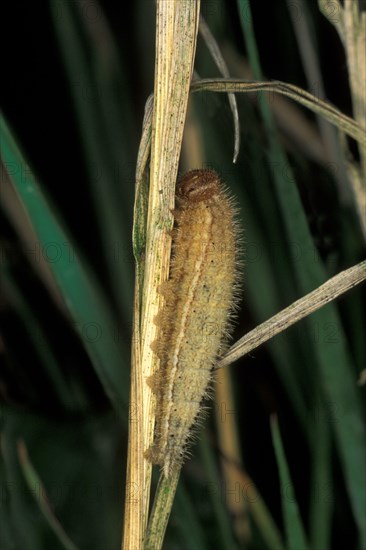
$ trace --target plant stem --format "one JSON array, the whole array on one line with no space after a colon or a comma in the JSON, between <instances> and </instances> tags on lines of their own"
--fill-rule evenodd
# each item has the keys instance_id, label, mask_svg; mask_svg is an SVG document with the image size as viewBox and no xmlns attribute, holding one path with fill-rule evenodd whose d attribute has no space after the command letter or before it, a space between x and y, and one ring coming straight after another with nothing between
<instances>
[{"instance_id":1,"label":"plant stem","mask_svg":"<svg viewBox=\"0 0 366 550\"><path fill-rule=\"evenodd\" d=\"M144 550L159 550L162 546L165 533L172 507L177 487L181 469L179 468L173 472L172 476L168 478L161 474L158 484L151 514L144 543Z\"/></svg>"}]
</instances>

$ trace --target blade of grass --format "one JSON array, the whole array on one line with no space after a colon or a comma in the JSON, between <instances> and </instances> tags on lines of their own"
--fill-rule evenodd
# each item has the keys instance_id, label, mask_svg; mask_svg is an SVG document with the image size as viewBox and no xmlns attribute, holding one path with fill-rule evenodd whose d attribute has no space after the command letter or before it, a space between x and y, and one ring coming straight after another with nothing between
<instances>
[{"instance_id":1,"label":"blade of grass","mask_svg":"<svg viewBox=\"0 0 366 550\"><path fill-rule=\"evenodd\" d=\"M217 441L220 452L220 458L221 474L223 481L225 487L234 487L238 482L238 476L239 470L244 470L242 461L239 428L238 423L233 414L227 414L227 411L234 411L238 410L231 379L232 373L230 369L222 369L216 374L215 381L215 414ZM246 498L234 498L229 494L225 501L225 507L233 519L233 528L238 540L242 544L247 544L251 537L251 529L248 511L249 505ZM206 446L209 444L204 440Z\"/></svg>"},{"instance_id":2,"label":"blade of grass","mask_svg":"<svg viewBox=\"0 0 366 550\"><path fill-rule=\"evenodd\" d=\"M66 550L76 550L77 548L73 542L70 539L53 513L48 502L45 489L40 479L29 458L26 446L23 440L19 440L17 445L19 461L28 487L48 524L57 538L60 546ZM34 492L35 487L40 488L39 497L38 498Z\"/></svg>"},{"instance_id":3,"label":"blade of grass","mask_svg":"<svg viewBox=\"0 0 366 550\"><path fill-rule=\"evenodd\" d=\"M229 78L230 74L220 49L209 27L202 16L200 18L200 32L205 41L212 56L223 77ZM237 104L235 94L229 92L228 96L230 107L233 115L234 125L234 151L233 162L236 163L239 154L240 144L240 125Z\"/></svg>"},{"instance_id":4,"label":"blade of grass","mask_svg":"<svg viewBox=\"0 0 366 550\"><path fill-rule=\"evenodd\" d=\"M141 494L145 483L143 459L144 445L143 422L143 408L138 405L144 390L142 386L144 381L140 371L141 359L141 307L144 272L143 256L146 242L146 221L148 202L148 175L147 165L149 157L151 144L151 129L153 96L150 96L146 102L145 113L136 169L136 184L134 212L133 241L133 249L136 265L133 322L131 368L131 384L128 445L128 453L126 477L130 487L134 487L135 499L126 498L124 516L124 524L128 526L128 534L124 527L123 540L132 541L137 541L141 544L145 523L143 510L146 504L142 501Z\"/></svg>"},{"instance_id":5,"label":"blade of grass","mask_svg":"<svg viewBox=\"0 0 366 550\"><path fill-rule=\"evenodd\" d=\"M331 464L331 433L327 420L326 422L327 414L325 408L321 401L321 395L319 395L317 421L315 424L315 443L313 453L313 466L312 487L310 507L310 532L311 548L331 548L331 525L333 505L332 469Z\"/></svg>"},{"instance_id":6,"label":"blade of grass","mask_svg":"<svg viewBox=\"0 0 366 550\"><path fill-rule=\"evenodd\" d=\"M262 497L258 497L258 492L251 480L249 480L248 487L250 488L248 491L248 497L250 501L250 512L263 540L265 542L267 550L284 550L285 548L281 534L267 506Z\"/></svg>"},{"instance_id":7,"label":"blade of grass","mask_svg":"<svg viewBox=\"0 0 366 550\"><path fill-rule=\"evenodd\" d=\"M347 57L347 61L350 77L350 84L355 115L356 120L360 122L361 127L366 128L366 116L364 96L364 92L366 72L366 24L366 16L365 11L360 3L356 3L351 0L344 0L343 5L337 0L332 4L324 0L318 0L319 9L323 14L336 28L345 48ZM366 149L360 152L366 162Z\"/></svg>"},{"instance_id":8,"label":"blade of grass","mask_svg":"<svg viewBox=\"0 0 366 550\"><path fill-rule=\"evenodd\" d=\"M366 260L336 275L318 288L302 298L298 300L251 331L240 339L231 347L217 364L217 368L225 367L248 353L306 316L327 304L332 300L349 290L366 279Z\"/></svg>"},{"instance_id":9,"label":"blade of grass","mask_svg":"<svg viewBox=\"0 0 366 550\"><path fill-rule=\"evenodd\" d=\"M318 0L319 9L322 13L337 30L344 47L346 54L350 88L351 92L354 117L366 135L365 83L366 75L366 14L361 3L350 0L345 0L342 4L337 0L333 4L324 0ZM353 162L352 155L344 138L343 147L347 161L348 178L351 185L364 238L366 241L366 183L366 144L359 146L360 163Z\"/></svg>"},{"instance_id":10,"label":"blade of grass","mask_svg":"<svg viewBox=\"0 0 366 550\"><path fill-rule=\"evenodd\" d=\"M305 550L309 548L306 537L294 491L284 450L278 425L277 419L274 415L271 419L271 427L272 437L279 473L281 488L283 514L287 540L287 546L288 550Z\"/></svg>"},{"instance_id":11,"label":"blade of grass","mask_svg":"<svg viewBox=\"0 0 366 550\"><path fill-rule=\"evenodd\" d=\"M15 190L34 233L34 244L38 243L42 250L50 242L61 248L67 242L73 250L73 255L61 254L58 262L48 262L48 266L59 288L72 321L75 325L98 376L106 392L118 412L125 411L128 401L128 372L123 367L127 351L120 348L120 343L116 341L116 330L118 326L105 300L101 291L72 246L72 242L52 211L26 161L19 150L3 117L0 121L1 141L1 151L5 165L8 169L10 181ZM85 337L85 328L91 323L98 328L99 335L97 339ZM5 185L5 178L3 173L3 182Z\"/></svg>"},{"instance_id":12,"label":"blade of grass","mask_svg":"<svg viewBox=\"0 0 366 550\"><path fill-rule=\"evenodd\" d=\"M180 475L180 470L177 470L169 477L160 476L149 521L144 540L143 545L144 550L149 550L153 549L159 550L162 546L167 526L171 512Z\"/></svg>"},{"instance_id":13,"label":"blade of grass","mask_svg":"<svg viewBox=\"0 0 366 550\"><path fill-rule=\"evenodd\" d=\"M320 65L316 51L314 38L311 32L309 11L304 0L299 0L298 4L296 8L302 15L302 17L291 17L291 20L296 38L300 55L306 76L308 86L316 83L318 99L326 100L325 90ZM328 123L318 114L316 121L323 141L327 156L335 166L337 165L342 153L339 139L333 127ZM349 203L349 193L347 185L347 177L345 167L342 162L338 170L334 172L334 177L337 183L340 198L343 203ZM290 15L294 7L290 0L287 0L287 4Z\"/></svg>"},{"instance_id":14,"label":"blade of grass","mask_svg":"<svg viewBox=\"0 0 366 550\"><path fill-rule=\"evenodd\" d=\"M35 514L32 508L35 506L33 494L34 488L30 492L21 471L15 444L6 437L5 430L2 425L1 443L0 450L4 466L4 475L3 479L4 487L4 491L6 495L9 513L9 527L12 527L12 538L10 548L24 548L26 544L29 549L34 550L42 547L42 542L44 530L44 526L40 525L43 518L37 506Z\"/></svg>"},{"instance_id":15,"label":"blade of grass","mask_svg":"<svg viewBox=\"0 0 366 550\"><path fill-rule=\"evenodd\" d=\"M299 87L285 82L275 81L265 82L258 76L256 81L246 81L241 79L229 78L201 79L192 83L192 92L207 91L224 93L235 92L249 93L250 92L269 92L282 94L296 101L315 113L318 114L364 146L366 145L366 139L365 132L361 126L355 121L340 111L329 103L321 100L315 96Z\"/></svg>"}]
</instances>

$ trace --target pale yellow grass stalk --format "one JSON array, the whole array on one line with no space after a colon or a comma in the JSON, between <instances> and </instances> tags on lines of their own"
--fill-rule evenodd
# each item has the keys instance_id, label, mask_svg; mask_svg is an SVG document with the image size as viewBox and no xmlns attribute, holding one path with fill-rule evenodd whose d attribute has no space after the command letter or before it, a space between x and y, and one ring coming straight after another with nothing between
<instances>
[{"instance_id":1,"label":"pale yellow grass stalk","mask_svg":"<svg viewBox=\"0 0 366 550\"><path fill-rule=\"evenodd\" d=\"M158 360L151 350L151 343L156 339L156 327L154 319L162 305L162 298L158 291L159 285L168 278L171 242L170 231L173 220L171 210L174 205L174 194L182 139L197 40L200 2L189 0L164 1L158 0L156 6L156 52L151 144L150 179L146 226L142 221L145 214L140 210L145 200L140 196L136 195L135 224L141 224L146 228L145 248L138 260L136 279L136 291L134 325L134 342L131 384L131 409L138 414L130 414L130 429L123 542L122 547L126 550L138 550L142 548L147 519L151 479L151 465L142 454L152 444L154 429L154 398L145 380L158 368ZM140 160L146 157L145 140L140 151ZM139 184L136 193L145 194L144 186ZM134 225L134 238L140 232Z\"/></svg>"}]
</instances>

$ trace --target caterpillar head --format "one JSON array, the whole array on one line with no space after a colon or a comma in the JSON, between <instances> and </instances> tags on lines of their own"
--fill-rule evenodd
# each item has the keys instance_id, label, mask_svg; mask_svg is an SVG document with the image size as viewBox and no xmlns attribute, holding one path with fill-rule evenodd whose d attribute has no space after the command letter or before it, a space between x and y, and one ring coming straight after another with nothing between
<instances>
[{"instance_id":1,"label":"caterpillar head","mask_svg":"<svg viewBox=\"0 0 366 550\"><path fill-rule=\"evenodd\" d=\"M215 171L206 169L197 169L189 172L180 179L177 189L177 199L183 206L185 202L193 203L197 203L209 199L220 192L220 180L218 175Z\"/></svg>"}]
</instances>

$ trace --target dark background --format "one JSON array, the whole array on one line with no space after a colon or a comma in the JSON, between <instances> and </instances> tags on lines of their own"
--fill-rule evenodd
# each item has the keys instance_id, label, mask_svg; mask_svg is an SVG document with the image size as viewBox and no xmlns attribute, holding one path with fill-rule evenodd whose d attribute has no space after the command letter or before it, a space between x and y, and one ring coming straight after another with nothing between
<instances>
[{"instance_id":1,"label":"dark background","mask_svg":"<svg viewBox=\"0 0 366 550\"><path fill-rule=\"evenodd\" d=\"M88 169L74 107L72 91L65 69L47 1L23 2L18 1L2 5L2 84L0 90L3 111L35 173L60 215L77 245L92 266L114 307L113 296L103 260L103 246L88 177ZM0 380L1 399L19 411L40 414L45 420L45 434L49 433L54 418L57 424L58 442L62 446L63 422L82 422L79 447L69 461L74 462L85 455L90 442L85 417L101 438L106 433L105 451L110 457L105 463L112 470L107 477L111 490L115 507L115 522L111 519L111 538L116 542L119 533L118 514L123 514L121 505L126 445L126 435L111 412L110 405L77 336L55 305L31 268L28 258L7 218L1 212L0 219L2 243L11 259L12 268L37 315L68 379L74 378L88 398L85 410L74 411L70 418L57 402L50 383L44 377L25 327L20 325L16 314L6 296L2 299L1 306L4 325ZM265 347L238 363L234 374L236 387L240 388L238 417L246 468L257 485L276 521L282 526L277 474L268 421L269 414L276 411L283 420L283 436L289 443L286 448L300 507L306 524L309 493L309 451L273 363L273 359ZM114 34L129 93L130 134L125 138L129 145L128 162L124 161L121 172L121 186L125 193L124 210L128 225L132 228L134 170L145 101L153 89L154 37L154 9L152 0L129 3L101 0L100 5ZM272 2L252 2L254 26L264 73L267 78L291 82L308 89L286 5L282 0ZM299 178L298 185L315 241L324 261L337 251L341 267L344 260L339 252L341 236L338 197L327 176L323 174L324 185L318 187ZM346 63L342 46L334 29L318 12L317 3L313 1L307 4L312 17L327 98L347 115L352 115ZM203 3L203 12L208 18L219 9L221 17L213 17L216 27L212 29L216 37L228 36L239 54L246 55L235 1ZM354 547L355 530L343 483L339 482L335 516L343 520L334 525L334 547ZM236 329L236 338L255 326L255 320L245 305ZM81 547L110 549L97 544L97 539L79 536ZM121 320L125 341L129 342L131 321L126 316ZM92 505L81 521L85 530L94 517L95 510ZM126 250L126 269L133 273L132 250ZM323 170L310 161L307 173L316 174ZM209 437L215 447L213 423L209 423ZM65 435L74 442L69 447L73 449L78 436L74 433ZM356 246L355 261L361 256L362 247ZM101 499L89 500L100 509ZM90 5L90 18L99 8ZM339 464L335 459L334 476L339 472ZM67 516L62 507L67 501L66 495L59 514ZM194 485L194 479L188 477L187 486ZM288 336L296 339L296 327ZM74 502L76 515L78 503Z\"/></svg>"}]
</instances>

